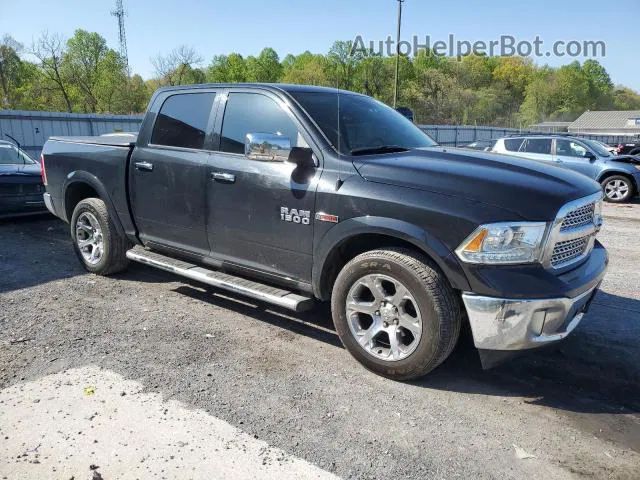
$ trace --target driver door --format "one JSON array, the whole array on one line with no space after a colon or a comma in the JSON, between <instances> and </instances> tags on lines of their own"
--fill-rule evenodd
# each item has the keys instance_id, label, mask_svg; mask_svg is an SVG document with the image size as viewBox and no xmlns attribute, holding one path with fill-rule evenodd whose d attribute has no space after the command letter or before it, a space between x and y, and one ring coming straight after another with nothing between
<instances>
[{"instance_id":1,"label":"driver door","mask_svg":"<svg viewBox=\"0 0 640 480\"><path fill-rule=\"evenodd\" d=\"M584 156L589 152L587 147L575 141L564 139L555 139L555 149L554 160L560 165L588 176L591 178L596 178L596 167L593 160Z\"/></svg>"}]
</instances>

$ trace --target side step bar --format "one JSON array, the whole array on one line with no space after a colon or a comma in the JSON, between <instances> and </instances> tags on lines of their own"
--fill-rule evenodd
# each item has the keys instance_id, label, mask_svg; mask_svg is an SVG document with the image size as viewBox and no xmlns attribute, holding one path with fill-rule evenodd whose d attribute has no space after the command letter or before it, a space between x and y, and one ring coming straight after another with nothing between
<instances>
[{"instance_id":1,"label":"side step bar","mask_svg":"<svg viewBox=\"0 0 640 480\"><path fill-rule=\"evenodd\" d=\"M125 253L130 260L174 273L178 275L222 289L227 290L298 312L307 311L314 306L314 299L297 293L242 278L221 272L204 268L197 265L170 257L154 252L146 250L142 247L136 246Z\"/></svg>"}]
</instances>

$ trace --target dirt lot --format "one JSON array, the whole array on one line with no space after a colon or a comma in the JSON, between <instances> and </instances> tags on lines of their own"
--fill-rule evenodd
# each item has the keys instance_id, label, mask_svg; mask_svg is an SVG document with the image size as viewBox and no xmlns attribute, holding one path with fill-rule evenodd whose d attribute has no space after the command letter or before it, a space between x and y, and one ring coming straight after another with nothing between
<instances>
[{"instance_id":1,"label":"dirt lot","mask_svg":"<svg viewBox=\"0 0 640 480\"><path fill-rule=\"evenodd\" d=\"M87 478L92 464L106 478L175 478L202 477L207 470L237 477L240 464L246 476L301 477L333 474L349 478L640 478L640 261L640 204L627 207L607 206L607 222L600 237L611 253L610 271L593 306L578 330L559 348L536 353L484 373L467 337L444 365L422 381L404 384L377 377L361 368L339 344L326 306L306 314L295 315L184 281L170 274L137 265L117 277L104 278L84 273L72 251L66 224L47 216L0 223L0 478L71 478ZM209 441L203 431L216 428L223 428ZM287 467L287 474L258 469ZM162 415L170 415L174 423L163 424ZM223 440L231 435L243 441ZM173 470L158 465L165 461Z\"/></svg>"}]
</instances>

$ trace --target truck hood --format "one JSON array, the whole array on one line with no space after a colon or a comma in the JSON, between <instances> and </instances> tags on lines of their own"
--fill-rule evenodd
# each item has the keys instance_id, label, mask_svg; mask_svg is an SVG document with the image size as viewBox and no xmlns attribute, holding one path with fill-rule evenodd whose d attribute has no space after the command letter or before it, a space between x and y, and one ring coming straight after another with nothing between
<instances>
[{"instance_id":1,"label":"truck hood","mask_svg":"<svg viewBox=\"0 0 640 480\"><path fill-rule=\"evenodd\" d=\"M368 181L418 189L458 197L508 210L526 220L539 221L552 220L560 208L568 202L600 191L600 184L581 174L541 162L486 152L475 152L443 147L429 147L400 153L362 157L355 160L354 165L362 177Z\"/></svg>"}]
</instances>

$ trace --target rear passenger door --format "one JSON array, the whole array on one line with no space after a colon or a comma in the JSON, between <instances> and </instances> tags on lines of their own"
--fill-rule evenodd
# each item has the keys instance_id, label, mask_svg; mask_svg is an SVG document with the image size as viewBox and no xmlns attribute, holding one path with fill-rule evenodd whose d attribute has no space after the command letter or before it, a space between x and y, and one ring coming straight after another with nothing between
<instances>
[{"instance_id":1,"label":"rear passenger door","mask_svg":"<svg viewBox=\"0 0 640 480\"><path fill-rule=\"evenodd\" d=\"M526 138L521 145L519 150L520 156L531 159L549 162L553 162L552 151L552 139L548 138L537 138Z\"/></svg>"},{"instance_id":2,"label":"rear passenger door","mask_svg":"<svg viewBox=\"0 0 640 480\"><path fill-rule=\"evenodd\" d=\"M295 165L281 161L261 161L247 158L244 153L245 138L248 133L268 133L289 137L292 147L309 147L311 139L282 99L270 92L257 90L231 89L221 100L216 130L220 132L219 151L213 153L208 183L209 239L213 256L225 262L296 281L310 282L311 276L315 194L321 168L312 169L302 178L297 178Z\"/></svg>"},{"instance_id":3,"label":"rear passenger door","mask_svg":"<svg viewBox=\"0 0 640 480\"><path fill-rule=\"evenodd\" d=\"M213 113L216 102L216 91L212 90L189 92L168 92L155 101L161 104L148 142L137 145L130 161L130 194L132 210L141 240L146 243L201 255L209 255L209 249L206 228L206 193L208 169L211 153L211 133L213 126Z\"/></svg>"}]
</instances>

